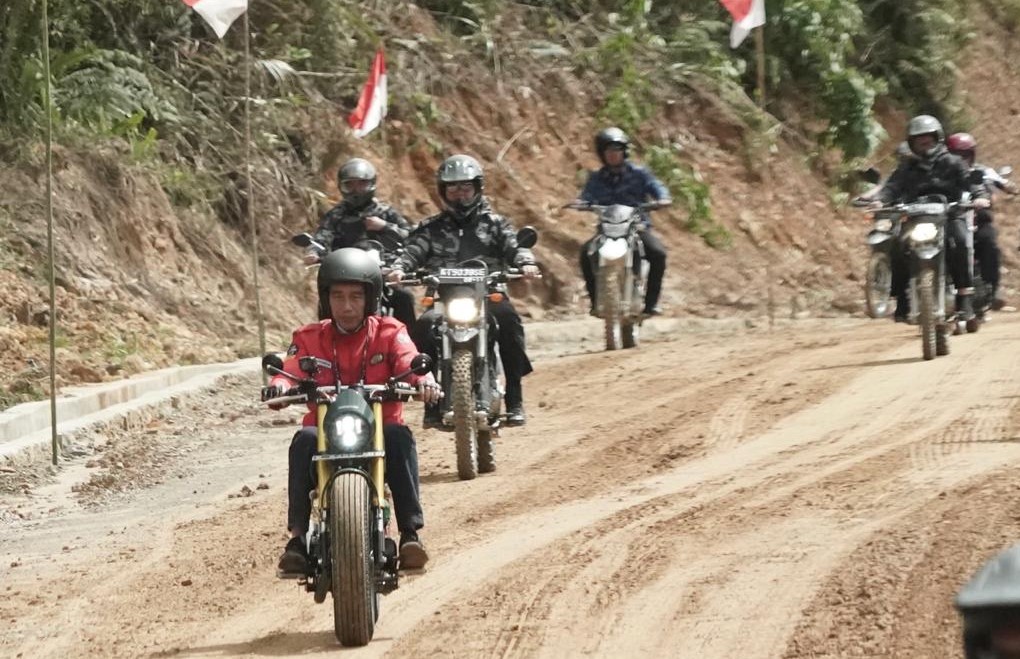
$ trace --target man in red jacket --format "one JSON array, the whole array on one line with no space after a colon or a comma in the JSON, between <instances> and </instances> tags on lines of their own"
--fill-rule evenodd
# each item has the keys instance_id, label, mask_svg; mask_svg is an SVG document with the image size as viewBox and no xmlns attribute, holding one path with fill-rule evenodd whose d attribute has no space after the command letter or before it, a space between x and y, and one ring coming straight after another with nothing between
<instances>
[{"instance_id":1,"label":"man in red jacket","mask_svg":"<svg viewBox=\"0 0 1020 659\"><path fill-rule=\"evenodd\" d=\"M389 377L409 370L411 361L418 353L403 324L391 317L379 317L377 313L383 282L378 264L363 250L343 247L322 259L318 275L320 305L329 310L330 318L296 329L284 363L284 371L299 374L298 360L305 356L317 357L328 367L320 369L317 379L324 386L340 383L384 384ZM429 558L416 532L424 526L419 494L418 459L414 437L402 418L402 402L385 402L383 407L386 460L386 478L394 499L395 516L400 534L400 566L413 569L423 567ZM315 407L309 404L310 410L292 441L289 454L288 527L291 537L279 562L280 573L305 574L308 570L308 558L303 538L308 528L311 507L309 492L315 487L312 466L317 436ZM423 376L411 375L407 381L420 387L422 400L435 403L442 396L432 374ZM282 395L292 384L286 377L276 375L262 392L264 401Z\"/></svg>"}]
</instances>

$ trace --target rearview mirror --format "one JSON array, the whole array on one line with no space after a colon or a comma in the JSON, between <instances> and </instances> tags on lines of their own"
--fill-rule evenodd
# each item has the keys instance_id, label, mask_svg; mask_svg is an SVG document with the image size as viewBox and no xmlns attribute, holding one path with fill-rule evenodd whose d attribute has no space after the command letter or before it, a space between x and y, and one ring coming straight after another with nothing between
<instances>
[{"instance_id":1,"label":"rearview mirror","mask_svg":"<svg viewBox=\"0 0 1020 659\"><path fill-rule=\"evenodd\" d=\"M517 231L517 242L519 247L526 248L531 248L537 243L538 235L537 231L532 226L526 226Z\"/></svg>"},{"instance_id":2,"label":"rearview mirror","mask_svg":"<svg viewBox=\"0 0 1020 659\"><path fill-rule=\"evenodd\" d=\"M1012 166L1003 166L996 171L1002 177L1008 177L1012 174L1013 170Z\"/></svg>"},{"instance_id":3,"label":"rearview mirror","mask_svg":"<svg viewBox=\"0 0 1020 659\"><path fill-rule=\"evenodd\" d=\"M413 373L417 375L424 375L431 372L433 360L428 354L420 353L413 358L410 365Z\"/></svg>"},{"instance_id":4,"label":"rearview mirror","mask_svg":"<svg viewBox=\"0 0 1020 659\"><path fill-rule=\"evenodd\" d=\"M862 181L875 185L881 180L881 173L876 167L872 166L865 170L858 171L858 175Z\"/></svg>"},{"instance_id":5,"label":"rearview mirror","mask_svg":"<svg viewBox=\"0 0 1020 659\"><path fill-rule=\"evenodd\" d=\"M261 364L262 364L262 369L267 372L270 367L281 370L283 369L283 361L276 353L268 353L263 356Z\"/></svg>"},{"instance_id":6,"label":"rearview mirror","mask_svg":"<svg viewBox=\"0 0 1020 659\"><path fill-rule=\"evenodd\" d=\"M292 236L291 241L294 245L301 247L310 247L313 241L313 237L307 233L303 233Z\"/></svg>"}]
</instances>

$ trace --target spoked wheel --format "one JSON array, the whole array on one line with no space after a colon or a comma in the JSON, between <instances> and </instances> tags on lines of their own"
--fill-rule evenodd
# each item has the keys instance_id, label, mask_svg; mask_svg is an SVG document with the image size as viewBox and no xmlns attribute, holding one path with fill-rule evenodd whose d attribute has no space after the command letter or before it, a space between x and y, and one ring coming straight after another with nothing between
<instances>
[{"instance_id":1,"label":"spoked wheel","mask_svg":"<svg viewBox=\"0 0 1020 659\"><path fill-rule=\"evenodd\" d=\"M867 315L871 318L884 318L890 313L890 295L892 276L889 255L884 253L873 253L869 259L865 287Z\"/></svg>"}]
</instances>

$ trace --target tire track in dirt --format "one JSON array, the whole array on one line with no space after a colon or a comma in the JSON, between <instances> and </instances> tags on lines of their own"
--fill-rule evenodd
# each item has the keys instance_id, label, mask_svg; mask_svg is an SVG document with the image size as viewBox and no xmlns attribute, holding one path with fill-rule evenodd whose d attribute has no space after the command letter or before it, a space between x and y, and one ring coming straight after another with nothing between
<instances>
[{"instance_id":1,"label":"tire track in dirt","mask_svg":"<svg viewBox=\"0 0 1020 659\"><path fill-rule=\"evenodd\" d=\"M519 641L513 646L517 654L527 655L540 649L549 656L579 648L611 655L636 649L632 644L635 639L662 637L662 629L672 629L677 636L667 636L666 643L648 650L665 651L677 647L674 642L680 639L702 639L702 656L728 656L729 652L746 653L739 656L773 656L781 647L793 621L799 616L799 608L791 609L792 605L802 601L815 578L826 571L846 549L846 536L850 541L850 545L920 505L926 500L926 495L917 496L915 484L907 480L907 487L900 492L900 496L884 497L885 503L868 512L874 515L870 521L860 521L851 525L852 535L841 524L841 519L846 513L840 508L835 509L833 519L806 516L802 522L790 522L781 518L791 513L780 505L777 511L757 510L751 518L733 513L748 505L724 505L721 514L723 528L732 529L735 538L717 549L702 542L690 548L708 556L736 556L736 560L728 560L704 566L704 574L699 576L694 566L686 562L667 577L658 579L665 591L676 591L676 584L692 579L711 583L750 557L740 554L739 548L780 545L792 538L824 547L824 541L837 531L842 534L840 545L830 552L814 552L809 569L805 569L804 560L784 560L781 553L774 561L786 565L786 570L772 568L772 573L781 575L787 597L787 606L778 607L780 617L787 616L786 620L761 620L766 623L755 628L781 629L782 633L774 638L769 651L744 647L741 639L732 635L718 634L710 630L735 622L735 617L724 615L726 609L732 610L735 602L748 601L751 594L759 592L771 593L771 589L762 587L761 579L748 579L749 586L742 586L714 606L702 606L708 610L698 615L690 625L678 624L673 612L686 608L690 611L692 600L706 602L705 594L681 593L678 602L669 600L662 606L665 592L644 593L627 600L618 594L621 572L627 566L640 566L642 556L657 553L644 545L637 556L633 556L633 544L621 541L626 536L636 536L641 529L630 528L617 517L612 517L598 528L611 528L595 537L603 551L591 561L605 574L605 564L617 566L617 570L610 572L614 577L605 580L609 600L618 601L625 614L600 614L602 620L595 624L580 602L586 601L579 593L591 594L590 587L578 584L571 595L567 595L571 581L584 582L586 571L575 564L563 572L562 582L556 586L543 589L554 599L559 598L561 619L557 618L557 610L552 610L550 622L541 628L549 634L573 630L574 634L567 633L566 639L552 639L545 635L518 629ZM925 482L947 478L941 461L930 461L921 465L912 456L912 448L918 444L932 444L931 436L937 440L945 436L941 428L948 425L953 415L965 410L976 399L974 395L962 397L951 393L952 389L946 385L941 392L937 387L916 389L898 402L905 406L916 405L918 409L943 409L936 418L912 420L913 431L883 442L882 434L896 424L873 419L862 428L854 427L854 417L860 417L883 397L881 393L851 406L844 404L841 411L853 431L853 438L827 439L841 447L849 455L848 464L840 468L850 471L850 485L872 482L880 484L859 489L870 492L869 497L882 501L882 489L895 482L907 470L912 480ZM591 630L597 628L605 630L633 629L640 625L646 634L632 633L624 635L620 645L590 645L591 638L600 636ZM951 479L965 479L988 469L1001 459L1015 459L1016 455L1004 458L992 455L969 465L973 472L957 467ZM964 364L961 362L941 364L938 381L944 384L956 381ZM470 616L471 611L486 610L484 598L474 599L461 611L447 612L444 617L459 618L460 614ZM508 566L495 581L504 584L513 579L512 574L526 574L537 566L533 564L519 568ZM831 483L809 478L797 490L819 490L824 493ZM872 389L882 392L881 377L865 377L858 384L861 389ZM674 551L685 543L679 538L667 536L666 545L657 548L662 551ZM495 614L489 613L485 618L499 620L513 609L512 604L503 603ZM736 459L735 463L747 465L745 471L756 471L755 478L761 479L762 465ZM771 602L772 606L764 606L760 609L767 613L774 610L779 591L761 600L763 605ZM860 448L857 443L868 443L869 437L874 447L872 456L855 454ZM794 459L784 466L790 472L799 472L803 465L801 459ZM656 516L644 514L636 526L647 527L654 523ZM816 424L805 421L796 425L810 433ZM401 644L398 650L405 651L413 647L423 650L433 649L428 645L421 647ZM554 550L547 558L557 564L571 563L559 559ZM415 637L433 637L433 630L428 626ZM541 608L532 596L526 609ZM664 525L687 529L674 519ZM645 607L633 605L635 601L654 603ZM500 592L513 591L513 586L503 585ZM857 465L862 465L861 474L852 474ZM895 460L883 455L891 452L898 454ZM857 497L858 506L871 499ZM902 384L908 384L909 376L901 376ZM643 502L640 507L648 514L648 504ZM654 531L643 535L652 538L656 537ZM895 430L906 431L908 427L901 425ZM987 363L981 363L978 368L992 367ZM844 488L843 497L848 492L853 493L852 489ZM791 580L795 580L795 588L789 589ZM548 611L555 603L543 605ZM818 452L808 446L807 452ZM631 549L611 549L620 546ZM773 431L773 439L780 440ZM853 509L853 500L847 503ZM754 524L755 519L765 520ZM743 616L747 611L740 607Z\"/></svg>"}]
</instances>

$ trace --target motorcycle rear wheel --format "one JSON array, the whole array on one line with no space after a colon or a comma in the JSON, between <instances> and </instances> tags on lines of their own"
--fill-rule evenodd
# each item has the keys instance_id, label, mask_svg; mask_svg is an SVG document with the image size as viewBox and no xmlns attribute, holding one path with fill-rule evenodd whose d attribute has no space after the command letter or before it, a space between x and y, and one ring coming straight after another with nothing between
<instances>
[{"instance_id":1,"label":"motorcycle rear wheel","mask_svg":"<svg viewBox=\"0 0 1020 659\"><path fill-rule=\"evenodd\" d=\"M616 350L624 347L623 342L621 316L621 301L619 280L615 268L605 268L600 271L599 276L597 296L604 322L604 334L606 350Z\"/></svg>"},{"instance_id":2,"label":"motorcycle rear wheel","mask_svg":"<svg viewBox=\"0 0 1020 659\"><path fill-rule=\"evenodd\" d=\"M871 255L868 263L865 284L866 306L867 313L870 318L883 318L889 315L890 307L890 294L892 279L890 260L888 254L877 252Z\"/></svg>"},{"instance_id":3,"label":"motorcycle rear wheel","mask_svg":"<svg viewBox=\"0 0 1020 659\"><path fill-rule=\"evenodd\" d=\"M365 646L373 638L376 615L376 600L373 558L371 548L371 494L368 481L361 475L353 473L341 473L333 482L330 493L329 523L335 636L343 646Z\"/></svg>"},{"instance_id":4,"label":"motorcycle rear wheel","mask_svg":"<svg viewBox=\"0 0 1020 659\"><path fill-rule=\"evenodd\" d=\"M461 348L454 351L451 361L451 381L453 414L458 476L462 480L470 480L477 477L479 468L478 461L478 432L475 414L475 402L473 376L473 362L474 356L471 351L465 348Z\"/></svg>"},{"instance_id":5,"label":"motorcycle rear wheel","mask_svg":"<svg viewBox=\"0 0 1020 659\"><path fill-rule=\"evenodd\" d=\"M925 268L920 274L917 286L918 307L918 320L921 331L923 360L933 360L937 353L935 320L934 313L934 287L935 271L930 268Z\"/></svg>"}]
</instances>

